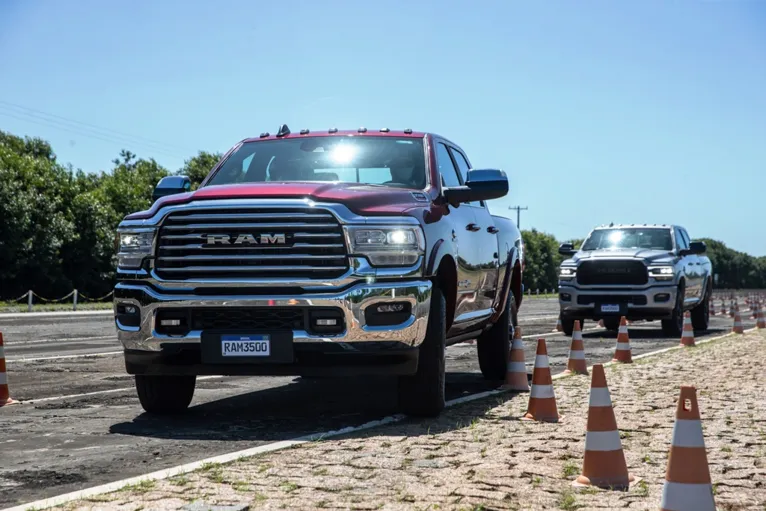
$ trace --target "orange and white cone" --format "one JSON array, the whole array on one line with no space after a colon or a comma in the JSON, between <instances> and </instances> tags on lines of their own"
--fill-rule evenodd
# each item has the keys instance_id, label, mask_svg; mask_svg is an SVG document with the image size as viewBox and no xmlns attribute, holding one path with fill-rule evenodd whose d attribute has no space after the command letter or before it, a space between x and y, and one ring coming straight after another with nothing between
<instances>
[{"instance_id":1,"label":"orange and white cone","mask_svg":"<svg viewBox=\"0 0 766 511\"><path fill-rule=\"evenodd\" d=\"M716 511L712 487L695 387L691 386L681 386L676 413L676 417L662 495L661 507L662 511Z\"/></svg>"},{"instance_id":2,"label":"orange and white cone","mask_svg":"<svg viewBox=\"0 0 766 511\"><path fill-rule=\"evenodd\" d=\"M529 392L529 386L525 362L525 355L523 343L521 336L521 327L514 327L514 333L508 360L505 382L502 388L509 390L524 392Z\"/></svg>"},{"instance_id":3,"label":"orange and white cone","mask_svg":"<svg viewBox=\"0 0 766 511\"><path fill-rule=\"evenodd\" d=\"M4 351L3 337L0 331L0 407L17 403L15 400L11 399L9 390Z\"/></svg>"},{"instance_id":4,"label":"orange and white cone","mask_svg":"<svg viewBox=\"0 0 766 511\"><path fill-rule=\"evenodd\" d=\"M738 334L744 334L744 330L740 314L738 310L735 311L734 321L733 325L732 332Z\"/></svg>"},{"instance_id":5,"label":"orange and white cone","mask_svg":"<svg viewBox=\"0 0 766 511\"><path fill-rule=\"evenodd\" d=\"M692 324L690 312L686 311L684 315L683 330L680 343L682 346L686 346L691 347L695 346L695 339L694 332Z\"/></svg>"},{"instance_id":6,"label":"orange and white cone","mask_svg":"<svg viewBox=\"0 0 766 511\"><path fill-rule=\"evenodd\" d=\"M598 326L602 328L605 328L605 325L603 319L600 319L598 323Z\"/></svg>"},{"instance_id":7,"label":"orange and white cone","mask_svg":"<svg viewBox=\"0 0 766 511\"><path fill-rule=\"evenodd\" d=\"M726 314L727 316L727 312L726 303L724 299L722 302L721 310L721 314L725 316Z\"/></svg>"},{"instance_id":8,"label":"orange and white cone","mask_svg":"<svg viewBox=\"0 0 766 511\"><path fill-rule=\"evenodd\" d=\"M715 316L716 314L715 304L713 299L711 299L709 303L710 303L709 309L709 313L711 316Z\"/></svg>"},{"instance_id":9,"label":"orange and white cone","mask_svg":"<svg viewBox=\"0 0 766 511\"><path fill-rule=\"evenodd\" d=\"M575 320L574 323L573 332L567 366L567 369L563 372L566 374L574 373L575 374L588 375L584 351L584 346L581 328L579 320Z\"/></svg>"},{"instance_id":10,"label":"orange and white cone","mask_svg":"<svg viewBox=\"0 0 766 511\"><path fill-rule=\"evenodd\" d=\"M562 327L561 317L559 316L558 320L557 318L557 323L555 328L554 331L559 332L563 331L563 325Z\"/></svg>"},{"instance_id":11,"label":"orange and white cone","mask_svg":"<svg viewBox=\"0 0 766 511\"><path fill-rule=\"evenodd\" d=\"M558 422L563 419L558 413L548 358L545 339L540 337L538 341L530 395L527 412L520 420L530 420L546 422Z\"/></svg>"},{"instance_id":12,"label":"orange and white cone","mask_svg":"<svg viewBox=\"0 0 766 511\"><path fill-rule=\"evenodd\" d=\"M752 314L752 319L757 319L758 311L760 307L760 305L757 301L753 301L751 306Z\"/></svg>"},{"instance_id":13,"label":"orange and white cone","mask_svg":"<svg viewBox=\"0 0 766 511\"><path fill-rule=\"evenodd\" d=\"M614 358L612 360L613 362L628 363L632 363L632 355L626 318L622 316L620 321Z\"/></svg>"},{"instance_id":14,"label":"orange and white cone","mask_svg":"<svg viewBox=\"0 0 766 511\"><path fill-rule=\"evenodd\" d=\"M730 317L732 317L732 319L735 315L735 309L738 310L738 304L736 300L732 300L732 301L730 304Z\"/></svg>"},{"instance_id":15,"label":"orange and white cone","mask_svg":"<svg viewBox=\"0 0 766 511\"><path fill-rule=\"evenodd\" d=\"M765 317L763 309L759 309L758 314L756 325L756 328L761 329L766 329L766 317Z\"/></svg>"},{"instance_id":16,"label":"orange and white cone","mask_svg":"<svg viewBox=\"0 0 766 511\"><path fill-rule=\"evenodd\" d=\"M616 422L611 399L602 364L595 364L592 369L592 374L585 444L585 450L582 474L571 484L576 487L593 486L618 490L628 490L630 483L640 480L629 474Z\"/></svg>"}]
</instances>

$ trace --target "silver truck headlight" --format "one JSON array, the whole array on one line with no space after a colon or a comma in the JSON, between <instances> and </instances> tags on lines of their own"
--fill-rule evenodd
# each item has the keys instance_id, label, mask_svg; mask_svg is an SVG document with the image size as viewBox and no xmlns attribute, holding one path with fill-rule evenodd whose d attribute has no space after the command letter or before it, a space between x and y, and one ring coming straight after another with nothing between
<instances>
[{"instance_id":1,"label":"silver truck headlight","mask_svg":"<svg viewBox=\"0 0 766 511\"><path fill-rule=\"evenodd\" d=\"M348 226L346 230L346 235L352 256L362 256L367 258L372 266L409 266L415 264L424 253L425 249L424 233L420 227L406 226L386 226L382 227Z\"/></svg>"},{"instance_id":2,"label":"silver truck headlight","mask_svg":"<svg viewBox=\"0 0 766 511\"><path fill-rule=\"evenodd\" d=\"M656 267L651 267L648 269L650 277L660 280L672 280L674 277L674 268L671 266L658 266Z\"/></svg>"},{"instance_id":3,"label":"silver truck headlight","mask_svg":"<svg viewBox=\"0 0 766 511\"><path fill-rule=\"evenodd\" d=\"M152 254L153 243L156 229L133 229L118 231L118 246L117 255L119 268L136 269L140 268L144 258Z\"/></svg>"},{"instance_id":4,"label":"silver truck headlight","mask_svg":"<svg viewBox=\"0 0 766 511\"><path fill-rule=\"evenodd\" d=\"M561 267L560 269L559 278L564 280L568 280L574 278L576 274L576 268L574 267Z\"/></svg>"}]
</instances>

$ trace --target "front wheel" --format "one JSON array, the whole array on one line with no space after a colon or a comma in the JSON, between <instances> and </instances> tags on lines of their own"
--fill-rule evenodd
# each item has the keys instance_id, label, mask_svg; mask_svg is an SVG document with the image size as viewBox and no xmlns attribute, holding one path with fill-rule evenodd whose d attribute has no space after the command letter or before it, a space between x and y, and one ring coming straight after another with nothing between
<instances>
[{"instance_id":1,"label":"front wheel","mask_svg":"<svg viewBox=\"0 0 766 511\"><path fill-rule=\"evenodd\" d=\"M196 387L196 376L192 375L143 375L139 374L134 377L140 403L145 411L152 414L173 414L185 411L191 402Z\"/></svg>"},{"instance_id":2,"label":"front wheel","mask_svg":"<svg viewBox=\"0 0 766 511\"><path fill-rule=\"evenodd\" d=\"M684 312L683 308L685 299L685 289L683 284L678 287L676 302L670 319L664 319L661 321L663 333L668 336L673 337L677 337L681 336L683 332Z\"/></svg>"},{"instance_id":3,"label":"front wheel","mask_svg":"<svg viewBox=\"0 0 766 511\"><path fill-rule=\"evenodd\" d=\"M698 305L691 311L691 320L694 331L705 331L708 329L710 313L710 309L709 302L710 298L709 285L705 289L704 299L700 301Z\"/></svg>"},{"instance_id":4,"label":"front wheel","mask_svg":"<svg viewBox=\"0 0 766 511\"><path fill-rule=\"evenodd\" d=\"M504 379L507 370L506 363L509 351L511 326L515 329L518 324L517 317L517 309L514 294L510 293L505 310L496 323L479 337L477 341L477 350L480 369L484 378L491 381L499 381Z\"/></svg>"},{"instance_id":5,"label":"front wheel","mask_svg":"<svg viewBox=\"0 0 766 511\"><path fill-rule=\"evenodd\" d=\"M604 323L604 327L609 331L613 332L617 332L619 329L621 319L616 317L609 317L603 319Z\"/></svg>"},{"instance_id":6,"label":"front wheel","mask_svg":"<svg viewBox=\"0 0 766 511\"><path fill-rule=\"evenodd\" d=\"M407 415L415 417L433 417L438 416L445 406L446 336L446 301L442 290L438 287L433 287L427 329L425 341L420 345L417 371L414 375L399 376L398 381L398 402L400 410Z\"/></svg>"}]
</instances>

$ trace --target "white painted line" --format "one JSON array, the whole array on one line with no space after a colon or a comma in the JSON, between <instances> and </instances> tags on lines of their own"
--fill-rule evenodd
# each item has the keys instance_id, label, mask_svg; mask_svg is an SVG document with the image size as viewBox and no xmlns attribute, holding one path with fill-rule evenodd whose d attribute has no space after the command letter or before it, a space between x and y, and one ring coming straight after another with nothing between
<instances>
[{"instance_id":1,"label":"white painted line","mask_svg":"<svg viewBox=\"0 0 766 511\"><path fill-rule=\"evenodd\" d=\"M123 349L118 351L114 351L95 353L91 353L71 355L67 355L43 357L28 358L24 357L16 358L7 358L7 362L13 362L17 363L22 362L29 362L51 360L67 359L108 356L118 354L123 354Z\"/></svg>"},{"instance_id":2,"label":"white painted line","mask_svg":"<svg viewBox=\"0 0 766 511\"><path fill-rule=\"evenodd\" d=\"M105 310L80 311L43 312L9 313L0 313L0 321L7 319L15 319L25 317L35 318L52 317L63 317L72 316L70 317L87 316L114 315L113 309L103 309Z\"/></svg>"},{"instance_id":3,"label":"white painted line","mask_svg":"<svg viewBox=\"0 0 766 511\"><path fill-rule=\"evenodd\" d=\"M40 403L41 402L65 400L104 394L135 390L135 387L127 387L84 393L51 397L42 398L20 401L18 402L23 405ZM216 376L203 376L197 377L197 381L223 378L224 376Z\"/></svg>"},{"instance_id":4,"label":"white painted line","mask_svg":"<svg viewBox=\"0 0 766 511\"><path fill-rule=\"evenodd\" d=\"M108 335L106 336L89 336L85 337L59 338L40 339L28 340L21 340L23 341L15 340L9 343L9 339L5 339L5 345L11 347L24 346L34 344L42 344L49 343L61 345L70 342L95 341L100 340L113 340L117 341L116 335Z\"/></svg>"},{"instance_id":5,"label":"white painted line","mask_svg":"<svg viewBox=\"0 0 766 511\"><path fill-rule=\"evenodd\" d=\"M226 463L247 457L280 450L311 441L343 435L397 422L403 420L406 416L397 414L363 424L359 426L300 437L290 440L286 440L222 455L183 465L78 491L9 508L1 511L26 511L34 509L40 510L89 497L119 490L125 486L151 480L160 480L197 470L207 463ZM461 397L447 402L448 407L509 392L502 388ZM674 350L685 348L678 346L647 353L632 358L643 358ZM722 336L698 341L697 345L721 339L733 335L727 334ZM560 373L553 376L553 380L570 377L569 374ZM605 362L604 366L614 365L614 362ZM757 330L753 328L744 332L751 332Z\"/></svg>"},{"instance_id":6,"label":"white painted line","mask_svg":"<svg viewBox=\"0 0 766 511\"><path fill-rule=\"evenodd\" d=\"M547 332L549 333L536 334L522 335L522 339L529 339L559 335L564 336L563 332ZM605 329L598 327L600 328L593 328L582 330L582 332L600 331Z\"/></svg>"}]
</instances>

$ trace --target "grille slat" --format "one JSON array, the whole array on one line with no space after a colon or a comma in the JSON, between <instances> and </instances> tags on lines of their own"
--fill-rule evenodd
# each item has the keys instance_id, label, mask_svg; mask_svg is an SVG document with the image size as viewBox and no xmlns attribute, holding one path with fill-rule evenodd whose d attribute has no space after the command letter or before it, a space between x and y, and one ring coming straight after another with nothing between
<instances>
[{"instance_id":1,"label":"grille slat","mask_svg":"<svg viewBox=\"0 0 766 511\"><path fill-rule=\"evenodd\" d=\"M170 280L209 279L257 279L261 278L312 279L333 279L342 275L350 268L341 226L331 213L313 208L297 208L241 207L234 209L219 208L208 210L193 209L171 213L164 221L158 234L155 268L158 277ZM215 242L207 243L208 236L215 236ZM234 243L241 236L240 243Z\"/></svg>"},{"instance_id":2,"label":"grille slat","mask_svg":"<svg viewBox=\"0 0 766 511\"><path fill-rule=\"evenodd\" d=\"M577 270L577 280L578 284L587 285L642 285L648 283L648 273L647 268L644 263L640 261L620 260L611 260L597 261L585 261L581 262Z\"/></svg>"}]
</instances>

